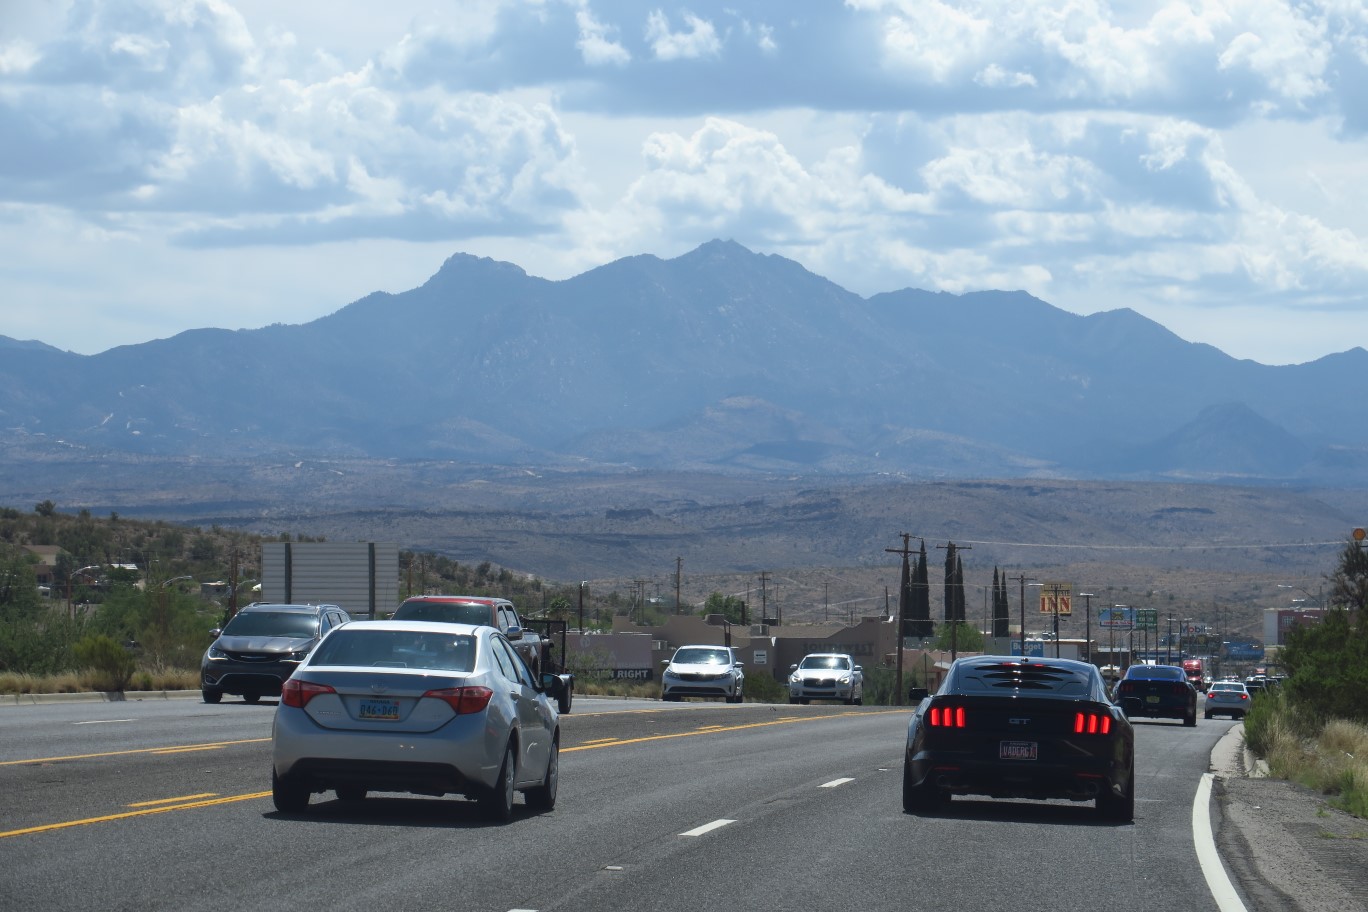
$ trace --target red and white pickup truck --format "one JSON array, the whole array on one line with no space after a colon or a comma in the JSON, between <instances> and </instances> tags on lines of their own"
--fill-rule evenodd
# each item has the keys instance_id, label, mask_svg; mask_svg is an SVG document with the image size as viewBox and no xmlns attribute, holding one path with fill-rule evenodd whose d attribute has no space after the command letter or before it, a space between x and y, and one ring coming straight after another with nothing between
<instances>
[{"instance_id":1,"label":"red and white pickup truck","mask_svg":"<svg viewBox=\"0 0 1368 912\"><path fill-rule=\"evenodd\" d=\"M1207 686L1205 682L1205 672L1202 658L1187 658L1182 660L1182 667L1189 682L1199 691L1205 692Z\"/></svg>"}]
</instances>

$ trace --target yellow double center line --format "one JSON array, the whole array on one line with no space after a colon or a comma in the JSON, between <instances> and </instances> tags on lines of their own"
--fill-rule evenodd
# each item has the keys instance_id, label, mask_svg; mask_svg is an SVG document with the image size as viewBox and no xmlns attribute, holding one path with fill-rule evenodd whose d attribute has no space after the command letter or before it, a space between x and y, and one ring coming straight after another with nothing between
<instances>
[{"instance_id":1,"label":"yellow double center line","mask_svg":"<svg viewBox=\"0 0 1368 912\"><path fill-rule=\"evenodd\" d=\"M119 813L0 832L0 838L28 835L74 827L170 812L209 807L270 797L272 792L268 790L225 797L187 796L129 805L138 809ZM564 753L664 740L847 717L852 715L869 716L897 712L906 713L905 709L880 712L843 713L814 717L784 717L768 721L725 726L710 726L697 730L666 734L658 734L628 739L601 739L562 749ZM227 746L267 742L269 737L177 747L162 747L0 762L0 766L29 765L134 754L155 754L162 755L192 751L219 749Z\"/></svg>"}]
</instances>

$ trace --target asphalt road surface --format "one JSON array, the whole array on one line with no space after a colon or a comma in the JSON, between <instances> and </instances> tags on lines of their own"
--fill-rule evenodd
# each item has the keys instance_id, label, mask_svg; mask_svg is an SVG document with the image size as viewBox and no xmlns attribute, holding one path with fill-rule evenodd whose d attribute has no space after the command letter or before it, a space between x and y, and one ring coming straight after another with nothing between
<instances>
[{"instance_id":1,"label":"asphalt road surface","mask_svg":"<svg viewBox=\"0 0 1368 912\"><path fill-rule=\"evenodd\" d=\"M561 786L556 810L535 815L519 804L509 825L488 825L465 799L380 795L355 804L316 795L306 815L277 815L270 799L270 724L275 701L210 705L182 699L0 706L0 910L51 912L106 910L330 910L493 910L727 910L1105 909L1110 912L1219 909L1193 847L1193 803L1213 748L1232 723L1202 719L1195 730L1173 723L1137 723L1137 798L1134 824L1101 823L1089 804L956 799L945 813L911 817L900 810L900 763L908 712L890 708L628 701L580 697L562 723Z\"/></svg>"}]
</instances>

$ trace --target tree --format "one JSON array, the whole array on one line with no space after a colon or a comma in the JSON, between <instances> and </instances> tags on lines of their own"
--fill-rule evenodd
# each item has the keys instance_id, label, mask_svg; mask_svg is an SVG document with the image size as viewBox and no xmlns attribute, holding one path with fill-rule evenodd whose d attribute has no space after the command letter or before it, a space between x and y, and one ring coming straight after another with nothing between
<instances>
[{"instance_id":1,"label":"tree","mask_svg":"<svg viewBox=\"0 0 1368 912\"><path fill-rule=\"evenodd\" d=\"M43 517L48 518L53 517L56 512L56 506L52 500L48 499L35 505L34 512Z\"/></svg>"},{"instance_id":2,"label":"tree","mask_svg":"<svg viewBox=\"0 0 1368 912\"><path fill-rule=\"evenodd\" d=\"M721 615L734 624L741 624L745 605L743 600L734 596L729 596L715 591L709 595L700 612L701 616L716 615Z\"/></svg>"},{"instance_id":3,"label":"tree","mask_svg":"<svg viewBox=\"0 0 1368 912\"><path fill-rule=\"evenodd\" d=\"M958 652L981 652L984 645L982 633L973 626L963 621L947 622L937 627L935 643L935 649L942 651L949 651L953 649Z\"/></svg>"},{"instance_id":4,"label":"tree","mask_svg":"<svg viewBox=\"0 0 1368 912\"><path fill-rule=\"evenodd\" d=\"M1330 604L1341 606L1361 611L1368 607L1368 552L1359 541L1349 540L1341 551L1338 566L1331 578Z\"/></svg>"},{"instance_id":5,"label":"tree","mask_svg":"<svg viewBox=\"0 0 1368 912\"><path fill-rule=\"evenodd\" d=\"M911 635L921 638L928 638L934 635L933 625L930 618L930 605L929 582L926 545L922 539L917 563L912 580L912 613L913 623L910 631Z\"/></svg>"},{"instance_id":6,"label":"tree","mask_svg":"<svg viewBox=\"0 0 1368 912\"><path fill-rule=\"evenodd\" d=\"M1321 720L1337 718L1363 722L1368 720L1368 705L1361 696L1368 690L1368 626L1364 620L1368 597L1368 555L1358 541L1349 541L1341 552L1338 565L1331 578L1331 600L1335 607L1326 612L1318 624L1298 626L1291 629L1279 657L1290 675L1285 685L1289 700L1301 707L1306 714Z\"/></svg>"}]
</instances>

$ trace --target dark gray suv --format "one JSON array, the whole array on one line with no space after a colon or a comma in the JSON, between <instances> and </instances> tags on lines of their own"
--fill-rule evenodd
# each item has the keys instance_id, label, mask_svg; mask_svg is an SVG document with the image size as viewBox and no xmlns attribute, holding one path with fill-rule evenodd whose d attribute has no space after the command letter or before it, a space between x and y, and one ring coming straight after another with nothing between
<instances>
[{"instance_id":1,"label":"dark gray suv","mask_svg":"<svg viewBox=\"0 0 1368 912\"><path fill-rule=\"evenodd\" d=\"M219 703L225 693L240 695L247 703L255 703L263 696L279 696L284 682L328 631L347 623L351 618L340 606L329 604L311 605L254 603L240 609L222 629L210 632L216 638L203 656L201 668L202 696L205 703Z\"/></svg>"}]
</instances>

